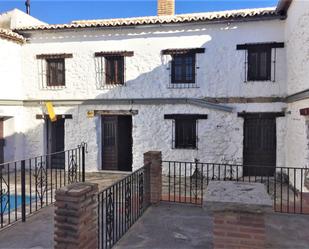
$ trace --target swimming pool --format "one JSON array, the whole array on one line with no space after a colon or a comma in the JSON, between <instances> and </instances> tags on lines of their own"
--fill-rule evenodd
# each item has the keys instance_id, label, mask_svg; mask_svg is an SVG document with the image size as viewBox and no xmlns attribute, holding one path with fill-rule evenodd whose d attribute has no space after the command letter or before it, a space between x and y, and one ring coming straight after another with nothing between
<instances>
[{"instance_id":1,"label":"swimming pool","mask_svg":"<svg viewBox=\"0 0 309 249\"><path fill-rule=\"evenodd\" d=\"M0 213L8 213L10 209L10 212L12 212L17 208L21 206L22 202L22 196L20 195L10 195L9 198L9 203L7 196L2 196L2 198L0 200L1 204L0 202L1 208ZM30 202L30 197L28 196L26 196L26 204L29 204Z\"/></svg>"}]
</instances>

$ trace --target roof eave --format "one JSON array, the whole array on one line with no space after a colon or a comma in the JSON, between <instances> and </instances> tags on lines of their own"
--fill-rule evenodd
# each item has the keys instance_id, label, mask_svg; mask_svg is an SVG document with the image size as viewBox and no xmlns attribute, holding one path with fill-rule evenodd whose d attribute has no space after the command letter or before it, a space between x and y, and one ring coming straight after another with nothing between
<instances>
[{"instance_id":1,"label":"roof eave","mask_svg":"<svg viewBox=\"0 0 309 249\"><path fill-rule=\"evenodd\" d=\"M54 32L55 31L64 31L80 29L82 30L87 29L108 29L131 28L145 27L168 26L177 26L201 24L209 24L232 23L244 22L261 21L266 21L279 19L279 20L283 19L281 15L274 13L275 14L270 14L258 16L241 17L233 18L223 18L211 20L203 20L187 21L177 22L155 23L151 24L147 23L139 24L134 24L112 25L103 25L99 23L90 25L74 25L67 27L48 27L29 28L25 28L15 29L14 31L20 34L29 32L50 31Z\"/></svg>"},{"instance_id":2,"label":"roof eave","mask_svg":"<svg viewBox=\"0 0 309 249\"><path fill-rule=\"evenodd\" d=\"M15 42L19 44L23 44L27 41L25 39L16 37L14 36L9 35L0 33L0 38L1 38L11 41Z\"/></svg>"}]
</instances>

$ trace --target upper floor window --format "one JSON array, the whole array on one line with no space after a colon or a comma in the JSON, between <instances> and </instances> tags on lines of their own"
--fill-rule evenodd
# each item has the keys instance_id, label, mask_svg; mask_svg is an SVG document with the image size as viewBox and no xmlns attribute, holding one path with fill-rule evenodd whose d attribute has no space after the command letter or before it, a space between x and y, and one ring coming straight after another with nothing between
<instances>
[{"instance_id":1,"label":"upper floor window","mask_svg":"<svg viewBox=\"0 0 309 249\"><path fill-rule=\"evenodd\" d=\"M105 65L106 83L107 85L114 84L124 84L124 57L122 56L108 56L106 57L105 58Z\"/></svg>"},{"instance_id":2,"label":"upper floor window","mask_svg":"<svg viewBox=\"0 0 309 249\"><path fill-rule=\"evenodd\" d=\"M39 67L39 79L41 83L42 88L53 89L57 89L65 87L66 83L65 66L65 59L68 58L73 58L72 54L41 54L36 56L40 63L38 63Z\"/></svg>"},{"instance_id":3,"label":"upper floor window","mask_svg":"<svg viewBox=\"0 0 309 249\"><path fill-rule=\"evenodd\" d=\"M177 54L172 56L172 67L171 82L172 84L191 83L195 83L195 54L191 53L187 53L189 54Z\"/></svg>"},{"instance_id":4,"label":"upper floor window","mask_svg":"<svg viewBox=\"0 0 309 249\"><path fill-rule=\"evenodd\" d=\"M198 69L197 65L196 54L205 52L205 48L193 48L189 49L166 49L162 51L162 55L170 55L172 59L169 70L171 70L170 81L169 88L184 88L197 87L196 74L196 70Z\"/></svg>"},{"instance_id":5,"label":"upper floor window","mask_svg":"<svg viewBox=\"0 0 309 249\"><path fill-rule=\"evenodd\" d=\"M113 52L95 52L97 77L96 76L97 84L97 89L113 87L119 85L125 85L125 65L126 57L130 57L134 55L134 51L117 51Z\"/></svg>"},{"instance_id":6,"label":"upper floor window","mask_svg":"<svg viewBox=\"0 0 309 249\"><path fill-rule=\"evenodd\" d=\"M280 48L284 47L284 43L273 42L271 43L265 43L245 44L237 45L237 50L246 50L245 73L245 82L250 81L275 81L276 75L275 76L276 68L276 48Z\"/></svg>"},{"instance_id":7,"label":"upper floor window","mask_svg":"<svg viewBox=\"0 0 309 249\"><path fill-rule=\"evenodd\" d=\"M61 59L48 59L46 60L47 70L47 86L65 86L65 62L63 58L59 58Z\"/></svg>"},{"instance_id":8,"label":"upper floor window","mask_svg":"<svg viewBox=\"0 0 309 249\"><path fill-rule=\"evenodd\" d=\"M256 48L252 48L248 49L248 66L247 79L250 81L267 81L271 80L271 48L269 47L254 47Z\"/></svg>"},{"instance_id":9,"label":"upper floor window","mask_svg":"<svg viewBox=\"0 0 309 249\"><path fill-rule=\"evenodd\" d=\"M198 120L201 119L207 119L207 115L203 114L167 114L163 117L166 119L172 119L173 121L173 143L172 147L176 149L197 149L198 147Z\"/></svg>"}]
</instances>

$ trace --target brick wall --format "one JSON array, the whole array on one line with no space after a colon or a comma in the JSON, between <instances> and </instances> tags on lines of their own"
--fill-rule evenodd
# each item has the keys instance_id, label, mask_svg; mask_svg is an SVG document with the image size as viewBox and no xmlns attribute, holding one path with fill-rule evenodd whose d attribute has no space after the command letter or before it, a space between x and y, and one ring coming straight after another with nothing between
<instances>
[{"instance_id":1,"label":"brick wall","mask_svg":"<svg viewBox=\"0 0 309 249\"><path fill-rule=\"evenodd\" d=\"M159 16L162 15L174 15L175 13L175 0L158 0L158 8L157 13Z\"/></svg>"},{"instance_id":2,"label":"brick wall","mask_svg":"<svg viewBox=\"0 0 309 249\"><path fill-rule=\"evenodd\" d=\"M145 153L144 154L144 165L147 165L148 167L150 177L149 182L150 186L149 187L149 193L147 193L150 203L151 204L157 204L160 202L162 193L162 156L161 152L157 151L150 151Z\"/></svg>"},{"instance_id":3,"label":"brick wall","mask_svg":"<svg viewBox=\"0 0 309 249\"><path fill-rule=\"evenodd\" d=\"M56 191L55 214L55 228L54 233L55 249L93 249L97 248L98 241L97 228L97 203L98 185L91 183L78 183L66 186Z\"/></svg>"},{"instance_id":4,"label":"brick wall","mask_svg":"<svg viewBox=\"0 0 309 249\"><path fill-rule=\"evenodd\" d=\"M214 213L214 249L261 249L265 248L265 239L266 241L265 233L264 214L244 213L226 212L222 212Z\"/></svg>"}]
</instances>

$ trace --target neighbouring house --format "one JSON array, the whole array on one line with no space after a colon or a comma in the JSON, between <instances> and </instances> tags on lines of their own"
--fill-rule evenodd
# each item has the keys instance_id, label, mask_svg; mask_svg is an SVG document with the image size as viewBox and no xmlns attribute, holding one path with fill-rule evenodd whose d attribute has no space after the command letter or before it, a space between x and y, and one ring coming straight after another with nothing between
<instances>
[{"instance_id":1,"label":"neighbouring house","mask_svg":"<svg viewBox=\"0 0 309 249\"><path fill-rule=\"evenodd\" d=\"M297 0L281 0L274 8L248 9L174 15L174 0L158 0L158 16L97 20L78 20L68 24L48 25L18 10L9 11L0 15L0 73L1 77L0 106L0 161L9 161L71 148L83 141L88 142L87 171L106 170L121 170L130 171L143 166L142 152L152 150L163 151L163 159L186 161L197 159L204 162L238 163L248 165L268 165L267 170L261 170L260 174L269 175L274 174L276 166L309 167L309 2ZM56 122L50 122L44 104L51 100L58 118ZM243 173L250 174L250 167Z\"/></svg>"}]
</instances>

